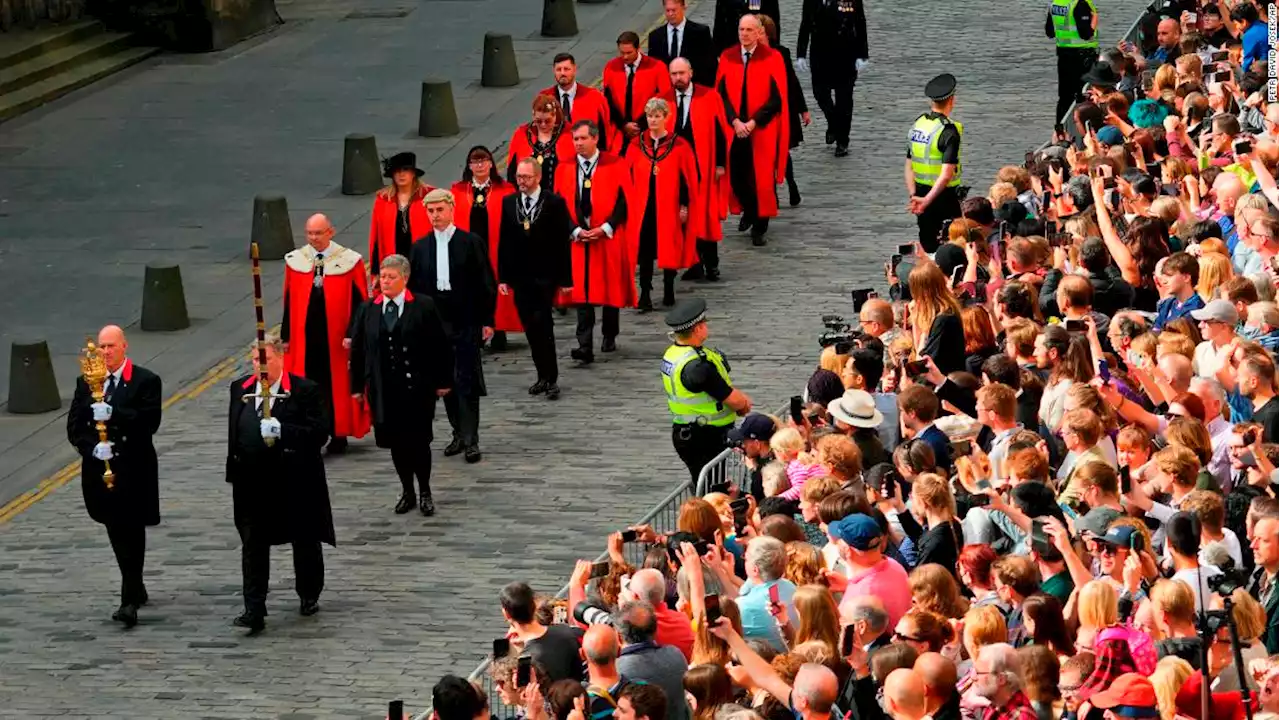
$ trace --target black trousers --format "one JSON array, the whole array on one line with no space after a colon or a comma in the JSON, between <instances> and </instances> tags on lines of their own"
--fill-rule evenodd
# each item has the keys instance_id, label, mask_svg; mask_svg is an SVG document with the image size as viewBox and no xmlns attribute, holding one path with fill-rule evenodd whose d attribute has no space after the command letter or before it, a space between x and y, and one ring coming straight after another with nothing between
<instances>
[{"instance_id":1,"label":"black trousers","mask_svg":"<svg viewBox=\"0 0 1280 720\"><path fill-rule=\"evenodd\" d=\"M464 395L454 391L444 396L444 404L449 422L453 430L453 435L466 447L478 445L479 397L473 393Z\"/></svg>"},{"instance_id":2,"label":"black trousers","mask_svg":"<svg viewBox=\"0 0 1280 720\"><path fill-rule=\"evenodd\" d=\"M715 426L691 424L673 424L672 433L672 442L677 454L689 470L692 481L696 482L702 469L722 451L726 448L727 433L732 426Z\"/></svg>"},{"instance_id":3,"label":"black trousers","mask_svg":"<svg viewBox=\"0 0 1280 720\"><path fill-rule=\"evenodd\" d=\"M578 305L577 312L576 339L580 348L588 352L592 352L594 345L594 330L596 319L595 305ZM602 306L602 334L605 339L615 339L620 332L620 312L618 307Z\"/></svg>"},{"instance_id":4,"label":"black trousers","mask_svg":"<svg viewBox=\"0 0 1280 720\"><path fill-rule=\"evenodd\" d=\"M416 475L419 494L430 497L431 493L429 482L432 468L432 457L430 443L407 440L391 446L391 455L395 469L402 485L402 493L411 495L414 491L414 479Z\"/></svg>"},{"instance_id":5,"label":"black trousers","mask_svg":"<svg viewBox=\"0 0 1280 720\"><path fill-rule=\"evenodd\" d=\"M696 241L696 245L699 262L705 270L718 270L719 262L718 252L719 242L715 241L701 239Z\"/></svg>"},{"instance_id":6,"label":"black trousers","mask_svg":"<svg viewBox=\"0 0 1280 720\"><path fill-rule=\"evenodd\" d=\"M558 369L552 312L553 302L557 289L537 285L514 287L514 300L519 318L522 323L539 379L548 383L558 383Z\"/></svg>"},{"instance_id":7,"label":"black trousers","mask_svg":"<svg viewBox=\"0 0 1280 720\"><path fill-rule=\"evenodd\" d=\"M128 605L141 605L146 593L143 577L146 539L144 524L111 524L106 526L109 540L116 558L121 575L121 603Z\"/></svg>"},{"instance_id":8,"label":"black trousers","mask_svg":"<svg viewBox=\"0 0 1280 720\"><path fill-rule=\"evenodd\" d=\"M1061 122L1073 103L1077 102L1083 98L1082 92L1084 85L1083 77L1091 68L1098 56L1098 50L1094 48L1057 48L1058 95L1055 114L1055 123Z\"/></svg>"},{"instance_id":9,"label":"black trousers","mask_svg":"<svg viewBox=\"0 0 1280 720\"><path fill-rule=\"evenodd\" d=\"M917 216L918 236L920 243L926 253L934 253L940 245L940 235L948 222L960 217L960 201L955 188L945 188L925 210L924 212ZM915 195L922 198L931 190L930 186L917 185Z\"/></svg>"},{"instance_id":10,"label":"black trousers","mask_svg":"<svg viewBox=\"0 0 1280 720\"><path fill-rule=\"evenodd\" d=\"M850 141L850 132L853 108L853 92L857 77L856 70L827 72L816 66L812 69L812 88L815 99L826 120L828 129L838 147L847 147Z\"/></svg>"},{"instance_id":11,"label":"black trousers","mask_svg":"<svg viewBox=\"0 0 1280 720\"><path fill-rule=\"evenodd\" d=\"M266 616L266 603L269 587L271 545L255 538L252 531L242 531L242 568L245 608L248 613L262 616ZM294 541L292 545L296 592L301 600L317 600L324 587L324 564L320 541Z\"/></svg>"},{"instance_id":12,"label":"black trousers","mask_svg":"<svg viewBox=\"0 0 1280 720\"><path fill-rule=\"evenodd\" d=\"M754 232L761 234L767 231L769 218L760 218L755 183L754 156L750 138L742 139L733 137L729 148L730 156L730 165L737 170L730 173L730 186L741 207L743 220L752 226ZM787 118L781 118L777 121L785 122Z\"/></svg>"}]
</instances>

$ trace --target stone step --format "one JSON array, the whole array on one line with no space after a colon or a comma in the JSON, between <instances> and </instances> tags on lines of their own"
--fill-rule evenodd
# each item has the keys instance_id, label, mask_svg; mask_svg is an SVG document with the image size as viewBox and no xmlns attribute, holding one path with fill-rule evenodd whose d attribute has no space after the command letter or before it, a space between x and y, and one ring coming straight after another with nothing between
<instances>
[{"instance_id":1,"label":"stone step","mask_svg":"<svg viewBox=\"0 0 1280 720\"><path fill-rule=\"evenodd\" d=\"M21 62L0 68L0 96L22 89L94 60L109 56L131 47L131 35L127 33L99 32L94 35L53 50L47 49L40 54Z\"/></svg>"},{"instance_id":2,"label":"stone step","mask_svg":"<svg viewBox=\"0 0 1280 720\"><path fill-rule=\"evenodd\" d=\"M73 91L144 60L158 53L158 48L129 46L117 52L74 65L52 76L0 96L0 122L4 122Z\"/></svg>"},{"instance_id":3,"label":"stone step","mask_svg":"<svg viewBox=\"0 0 1280 720\"><path fill-rule=\"evenodd\" d=\"M68 46L82 40L104 32L105 26L98 20L86 20L81 22L43 27L33 30L21 30L0 34L0 70L6 70L13 66L39 56Z\"/></svg>"}]
</instances>

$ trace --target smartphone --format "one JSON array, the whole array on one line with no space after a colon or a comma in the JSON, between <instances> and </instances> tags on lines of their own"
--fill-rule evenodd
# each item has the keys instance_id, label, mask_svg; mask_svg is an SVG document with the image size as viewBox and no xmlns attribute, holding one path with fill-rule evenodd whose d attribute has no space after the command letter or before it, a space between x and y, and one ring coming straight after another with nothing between
<instances>
[{"instance_id":1,"label":"smartphone","mask_svg":"<svg viewBox=\"0 0 1280 720\"><path fill-rule=\"evenodd\" d=\"M492 655L494 659L498 659L506 657L510 652L510 639L503 637L505 638L495 638L492 642Z\"/></svg>"},{"instance_id":2,"label":"smartphone","mask_svg":"<svg viewBox=\"0 0 1280 720\"><path fill-rule=\"evenodd\" d=\"M1055 235L1059 234L1059 229L1058 222L1054 220L1046 220L1045 229L1046 237L1051 238ZM1049 194L1045 193L1047 199Z\"/></svg>"},{"instance_id":3,"label":"smartphone","mask_svg":"<svg viewBox=\"0 0 1280 720\"><path fill-rule=\"evenodd\" d=\"M388 709L387 716L388 720L403 720L404 716L404 706L402 700L393 700L388 703Z\"/></svg>"},{"instance_id":4,"label":"smartphone","mask_svg":"<svg viewBox=\"0 0 1280 720\"><path fill-rule=\"evenodd\" d=\"M904 373L910 376L917 376L925 374L928 372L928 364L924 361L908 361L903 364Z\"/></svg>"},{"instance_id":5,"label":"smartphone","mask_svg":"<svg viewBox=\"0 0 1280 720\"><path fill-rule=\"evenodd\" d=\"M635 542L638 536L638 532L633 529L628 529L621 532L621 539L623 543Z\"/></svg>"},{"instance_id":6,"label":"smartphone","mask_svg":"<svg viewBox=\"0 0 1280 720\"><path fill-rule=\"evenodd\" d=\"M704 603L706 614L707 625L710 626L715 624L721 616L720 598L718 594L706 594L704 597Z\"/></svg>"},{"instance_id":7,"label":"smartphone","mask_svg":"<svg viewBox=\"0 0 1280 720\"><path fill-rule=\"evenodd\" d=\"M1229 52L1225 50L1218 50L1210 53L1209 59L1211 63L1224 63L1229 62Z\"/></svg>"},{"instance_id":8,"label":"smartphone","mask_svg":"<svg viewBox=\"0 0 1280 720\"><path fill-rule=\"evenodd\" d=\"M779 585L776 583L769 588L769 594L770 612L783 609L780 599L780 594Z\"/></svg>"},{"instance_id":9,"label":"smartphone","mask_svg":"<svg viewBox=\"0 0 1280 720\"><path fill-rule=\"evenodd\" d=\"M965 274L966 269L966 265L957 265L953 270L951 276L951 283L953 287L960 285Z\"/></svg>"},{"instance_id":10,"label":"smartphone","mask_svg":"<svg viewBox=\"0 0 1280 720\"><path fill-rule=\"evenodd\" d=\"M998 225L999 229L999 233L998 238L1002 241L1006 239L1010 236L1009 227L1007 221L1001 220Z\"/></svg>"},{"instance_id":11,"label":"smartphone","mask_svg":"<svg viewBox=\"0 0 1280 720\"><path fill-rule=\"evenodd\" d=\"M593 563L589 577L589 579L594 579L606 577L610 571L610 563L607 561L603 562Z\"/></svg>"},{"instance_id":12,"label":"smartphone","mask_svg":"<svg viewBox=\"0 0 1280 720\"><path fill-rule=\"evenodd\" d=\"M966 457L972 455L973 451L973 444L972 440L965 440L957 446L956 453L957 456L964 456Z\"/></svg>"},{"instance_id":13,"label":"smartphone","mask_svg":"<svg viewBox=\"0 0 1280 720\"><path fill-rule=\"evenodd\" d=\"M1257 441L1257 430L1250 429L1242 434L1242 441L1245 446L1251 446Z\"/></svg>"},{"instance_id":14,"label":"smartphone","mask_svg":"<svg viewBox=\"0 0 1280 720\"><path fill-rule=\"evenodd\" d=\"M901 254L892 254L889 263L889 267L891 272L896 273L898 267L901 263L904 256Z\"/></svg>"},{"instance_id":15,"label":"smartphone","mask_svg":"<svg viewBox=\"0 0 1280 720\"><path fill-rule=\"evenodd\" d=\"M1034 517L1031 522L1031 542L1032 548L1037 554L1044 555L1048 553L1050 546L1047 534L1045 530L1043 520Z\"/></svg>"},{"instance_id":16,"label":"smartphone","mask_svg":"<svg viewBox=\"0 0 1280 720\"><path fill-rule=\"evenodd\" d=\"M1069 332L1085 332L1087 329L1086 323L1082 320L1076 320L1066 319L1063 324L1065 329Z\"/></svg>"},{"instance_id":17,"label":"smartphone","mask_svg":"<svg viewBox=\"0 0 1280 720\"><path fill-rule=\"evenodd\" d=\"M897 254L903 256L911 256L915 254L915 243L904 243L897 246Z\"/></svg>"},{"instance_id":18,"label":"smartphone","mask_svg":"<svg viewBox=\"0 0 1280 720\"><path fill-rule=\"evenodd\" d=\"M1035 160L1035 152L1026 152L1024 156L1025 167L1030 168L1034 164Z\"/></svg>"},{"instance_id":19,"label":"smartphone","mask_svg":"<svg viewBox=\"0 0 1280 720\"><path fill-rule=\"evenodd\" d=\"M1051 247L1068 247L1072 245L1074 238L1070 233L1056 233L1049 235L1048 240Z\"/></svg>"},{"instance_id":20,"label":"smartphone","mask_svg":"<svg viewBox=\"0 0 1280 720\"><path fill-rule=\"evenodd\" d=\"M1112 380L1111 373L1107 361L1104 359L1098 361L1098 377L1106 384L1110 384Z\"/></svg>"},{"instance_id":21,"label":"smartphone","mask_svg":"<svg viewBox=\"0 0 1280 720\"><path fill-rule=\"evenodd\" d=\"M1238 138L1233 141L1233 153L1238 156L1249 154L1253 149L1253 142L1248 138Z\"/></svg>"},{"instance_id":22,"label":"smartphone","mask_svg":"<svg viewBox=\"0 0 1280 720\"><path fill-rule=\"evenodd\" d=\"M853 653L855 637L854 625L846 625L842 627L841 648L841 657L848 657Z\"/></svg>"},{"instance_id":23,"label":"smartphone","mask_svg":"<svg viewBox=\"0 0 1280 720\"><path fill-rule=\"evenodd\" d=\"M1239 461L1243 467L1258 467L1258 465L1256 457L1252 451L1248 450L1239 456Z\"/></svg>"},{"instance_id":24,"label":"smartphone","mask_svg":"<svg viewBox=\"0 0 1280 720\"><path fill-rule=\"evenodd\" d=\"M1215 83L1222 83L1230 81L1232 78L1232 74L1230 70L1222 70L1212 73L1209 77L1209 81Z\"/></svg>"},{"instance_id":25,"label":"smartphone","mask_svg":"<svg viewBox=\"0 0 1280 720\"><path fill-rule=\"evenodd\" d=\"M876 296L874 289L870 288L852 289L851 295L854 312L858 314L868 299Z\"/></svg>"},{"instance_id":26,"label":"smartphone","mask_svg":"<svg viewBox=\"0 0 1280 720\"><path fill-rule=\"evenodd\" d=\"M1152 90L1154 82L1154 75L1148 70L1141 73L1141 86L1144 92L1149 92Z\"/></svg>"},{"instance_id":27,"label":"smartphone","mask_svg":"<svg viewBox=\"0 0 1280 720\"><path fill-rule=\"evenodd\" d=\"M520 688L526 687L532 681L532 659L528 656L523 656L518 659L516 678L516 686Z\"/></svg>"},{"instance_id":28,"label":"smartphone","mask_svg":"<svg viewBox=\"0 0 1280 720\"><path fill-rule=\"evenodd\" d=\"M1131 473L1129 466L1122 466L1119 470L1120 489L1122 494L1127 495L1131 492L1132 488Z\"/></svg>"},{"instance_id":29,"label":"smartphone","mask_svg":"<svg viewBox=\"0 0 1280 720\"><path fill-rule=\"evenodd\" d=\"M748 514L750 510L749 498L743 497L730 502L730 507L732 511L734 519L735 530L739 531L748 524Z\"/></svg>"},{"instance_id":30,"label":"smartphone","mask_svg":"<svg viewBox=\"0 0 1280 720\"><path fill-rule=\"evenodd\" d=\"M1067 138L1067 133L1065 127L1062 123L1058 123L1054 125L1053 131L1056 138Z\"/></svg>"},{"instance_id":31,"label":"smartphone","mask_svg":"<svg viewBox=\"0 0 1280 720\"><path fill-rule=\"evenodd\" d=\"M792 420L798 425L804 425L803 408L803 401L800 395L794 395L790 397L789 409L789 413Z\"/></svg>"},{"instance_id":32,"label":"smartphone","mask_svg":"<svg viewBox=\"0 0 1280 720\"><path fill-rule=\"evenodd\" d=\"M1146 548L1144 536L1139 532L1135 532L1130 536L1129 543L1129 547L1132 552L1136 553L1144 551Z\"/></svg>"},{"instance_id":33,"label":"smartphone","mask_svg":"<svg viewBox=\"0 0 1280 720\"><path fill-rule=\"evenodd\" d=\"M1188 24L1193 24L1197 22L1198 18L1198 14L1195 12L1186 12Z\"/></svg>"}]
</instances>

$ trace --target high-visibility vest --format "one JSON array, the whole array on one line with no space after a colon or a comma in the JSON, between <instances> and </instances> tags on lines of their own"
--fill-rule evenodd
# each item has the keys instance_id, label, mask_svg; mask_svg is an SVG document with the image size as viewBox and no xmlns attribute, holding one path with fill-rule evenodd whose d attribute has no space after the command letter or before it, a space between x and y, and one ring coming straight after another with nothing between
<instances>
[{"instance_id":1,"label":"high-visibility vest","mask_svg":"<svg viewBox=\"0 0 1280 720\"><path fill-rule=\"evenodd\" d=\"M912 128L909 137L911 156L911 163L915 181L920 184L930 186L936 183L941 174L943 164L943 156L938 144L940 133L947 125L953 125L959 133L963 132L962 124L952 121L944 116L934 117L927 114L919 116ZM955 173L948 184L949 187L959 186L961 180L961 169L957 162Z\"/></svg>"},{"instance_id":2,"label":"high-visibility vest","mask_svg":"<svg viewBox=\"0 0 1280 720\"><path fill-rule=\"evenodd\" d=\"M1095 48L1099 46L1096 33L1092 39L1086 40L1081 37L1073 13L1077 2L1087 2L1091 8L1097 9L1092 0L1052 0L1049 9L1055 36L1056 46L1064 48Z\"/></svg>"},{"instance_id":3,"label":"high-visibility vest","mask_svg":"<svg viewBox=\"0 0 1280 720\"><path fill-rule=\"evenodd\" d=\"M736 413L706 393L691 391L683 385L681 377L682 370L689 362L701 358L712 363L726 383L732 384L723 356L715 350L673 344L665 352L662 361L662 380L668 403L675 424L695 424L717 426L733 425Z\"/></svg>"}]
</instances>

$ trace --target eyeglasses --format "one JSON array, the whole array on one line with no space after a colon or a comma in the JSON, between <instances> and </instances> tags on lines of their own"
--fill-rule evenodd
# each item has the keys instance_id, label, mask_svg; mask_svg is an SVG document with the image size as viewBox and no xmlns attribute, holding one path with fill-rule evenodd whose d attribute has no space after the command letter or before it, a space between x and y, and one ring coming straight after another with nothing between
<instances>
[{"instance_id":1,"label":"eyeglasses","mask_svg":"<svg viewBox=\"0 0 1280 720\"><path fill-rule=\"evenodd\" d=\"M1064 696L1075 695L1080 689L1083 683L1075 683L1077 684L1065 685L1059 685L1060 693Z\"/></svg>"},{"instance_id":2,"label":"eyeglasses","mask_svg":"<svg viewBox=\"0 0 1280 720\"><path fill-rule=\"evenodd\" d=\"M926 642L923 638L916 637L899 632L895 630L891 638L896 642L904 641L911 642Z\"/></svg>"},{"instance_id":3,"label":"eyeglasses","mask_svg":"<svg viewBox=\"0 0 1280 720\"><path fill-rule=\"evenodd\" d=\"M1120 547L1106 543L1098 543L1096 551L1099 555L1113 556L1119 553Z\"/></svg>"}]
</instances>

